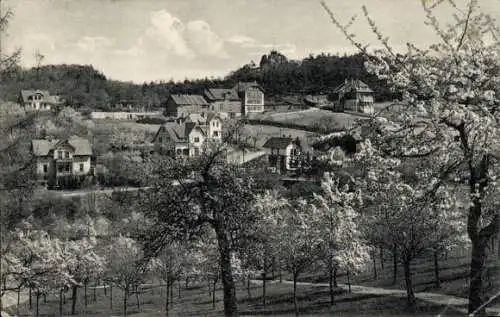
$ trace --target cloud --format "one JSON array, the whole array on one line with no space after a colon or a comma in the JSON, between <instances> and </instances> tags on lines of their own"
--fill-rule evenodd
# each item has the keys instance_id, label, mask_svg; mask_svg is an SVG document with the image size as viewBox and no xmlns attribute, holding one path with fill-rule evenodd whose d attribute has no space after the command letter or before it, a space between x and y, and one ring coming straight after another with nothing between
<instances>
[{"instance_id":1,"label":"cloud","mask_svg":"<svg viewBox=\"0 0 500 317\"><path fill-rule=\"evenodd\" d=\"M95 52L101 49L110 47L113 45L113 41L105 37L101 36L89 37L91 36L83 36L75 45L82 50L88 52Z\"/></svg>"},{"instance_id":2,"label":"cloud","mask_svg":"<svg viewBox=\"0 0 500 317\"><path fill-rule=\"evenodd\" d=\"M178 18L173 16L167 10L162 10L151 14L151 26L146 30L144 39L138 41L140 45L144 43L146 38L154 42L166 51L189 59L194 58L196 54L188 45L184 36L185 25Z\"/></svg>"},{"instance_id":3,"label":"cloud","mask_svg":"<svg viewBox=\"0 0 500 317\"><path fill-rule=\"evenodd\" d=\"M229 58L229 54L224 47L224 41L214 32L212 30L210 26L206 21L201 20L197 20L188 22L186 29L186 39L187 41L193 49L195 51L200 55L212 56L222 58Z\"/></svg>"}]
</instances>

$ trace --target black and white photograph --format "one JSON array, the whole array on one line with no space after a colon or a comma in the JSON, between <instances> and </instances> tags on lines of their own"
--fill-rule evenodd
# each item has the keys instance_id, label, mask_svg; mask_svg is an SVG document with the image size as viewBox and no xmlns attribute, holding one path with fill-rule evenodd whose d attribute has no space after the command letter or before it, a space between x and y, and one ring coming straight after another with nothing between
<instances>
[{"instance_id":1,"label":"black and white photograph","mask_svg":"<svg viewBox=\"0 0 500 317\"><path fill-rule=\"evenodd\" d=\"M286 317L401 317L500 316L500 149L500 0L0 0L0 317Z\"/></svg>"}]
</instances>

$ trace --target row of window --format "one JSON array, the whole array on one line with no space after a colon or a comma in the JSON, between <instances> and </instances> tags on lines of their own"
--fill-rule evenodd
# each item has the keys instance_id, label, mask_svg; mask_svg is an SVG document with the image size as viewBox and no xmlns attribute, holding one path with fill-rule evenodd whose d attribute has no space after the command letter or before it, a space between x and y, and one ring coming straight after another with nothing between
<instances>
[{"instance_id":1,"label":"row of window","mask_svg":"<svg viewBox=\"0 0 500 317\"><path fill-rule=\"evenodd\" d=\"M70 158L69 151L65 151L59 150L57 152L57 158L59 159L63 159L63 155L64 153L64 158Z\"/></svg>"},{"instance_id":2,"label":"row of window","mask_svg":"<svg viewBox=\"0 0 500 317\"><path fill-rule=\"evenodd\" d=\"M61 163L57 164L57 172L60 173L67 172L71 172L71 167L72 163L68 162L64 163ZM44 164L43 167L43 173L46 174L48 173L48 164ZM84 165L85 164L81 163L79 165L79 171L82 172L84 171Z\"/></svg>"},{"instance_id":3,"label":"row of window","mask_svg":"<svg viewBox=\"0 0 500 317\"><path fill-rule=\"evenodd\" d=\"M247 106L246 108L248 112L261 111L263 110L263 106Z\"/></svg>"}]
</instances>

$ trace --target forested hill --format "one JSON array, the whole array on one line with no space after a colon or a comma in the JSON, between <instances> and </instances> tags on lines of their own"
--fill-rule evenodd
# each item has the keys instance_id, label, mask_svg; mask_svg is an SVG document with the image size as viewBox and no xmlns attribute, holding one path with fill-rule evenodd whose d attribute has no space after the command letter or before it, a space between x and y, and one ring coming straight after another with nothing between
<instances>
[{"instance_id":1,"label":"forested hill","mask_svg":"<svg viewBox=\"0 0 500 317\"><path fill-rule=\"evenodd\" d=\"M364 81L374 89L378 100L386 100L392 98L386 86L374 77L365 72L362 55L343 56L321 55L307 57L301 61L288 60L285 56L273 50L270 54L263 55L259 65L249 64L242 67L222 79L210 79L186 80L179 82L168 81L153 82L141 84L111 80L91 66L83 65L50 65L29 69L17 68L8 75L4 77L0 86L0 99L17 101L20 89L41 89L48 90L53 94L59 94L65 97L67 103L79 107L107 110L109 105L134 102L144 106L157 107L168 98L169 94L178 93L200 93L207 87L230 87L239 81L250 81L255 80L263 86L267 96L297 94L314 94L327 93L343 82L345 78L352 77L358 78Z\"/></svg>"}]
</instances>

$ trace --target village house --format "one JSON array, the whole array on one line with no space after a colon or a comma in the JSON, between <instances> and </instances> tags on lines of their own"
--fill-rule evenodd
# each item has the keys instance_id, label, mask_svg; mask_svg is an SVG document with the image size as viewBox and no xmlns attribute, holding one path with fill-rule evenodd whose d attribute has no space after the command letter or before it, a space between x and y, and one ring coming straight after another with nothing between
<instances>
[{"instance_id":1,"label":"village house","mask_svg":"<svg viewBox=\"0 0 500 317\"><path fill-rule=\"evenodd\" d=\"M298 142L291 137L284 137L273 137L267 140L263 147L265 150L268 157L270 167L275 168L278 172L283 173L296 170L298 167L302 149L300 142Z\"/></svg>"},{"instance_id":2,"label":"village house","mask_svg":"<svg viewBox=\"0 0 500 317\"><path fill-rule=\"evenodd\" d=\"M33 110L46 111L55 110L55 106L56 107L62 104L62 100L59 96L51 95L48 91L44 90L21 90L19 102L24 109L28 111L35 111Z\"/></svg>"},{"instance_id":3,"label":"village house","mask_svg":"<svg viewBox=\"0 0 500 317\"><path fill-rule=\"evenodd\" d=\"M204 115L192 114L183 118L179 118L174 122L168 122L160 127L153 140L156 152L162 154L177 158L186 158L199 156L209 148L211 144L222 142L222 120L219 115L212 114Z\"/></svg>"},{"instance_id":4,"label":"village house","mask_svg":"<svg viewBox=\"0 0 500 317\"><path fill-rule=\"evenodd\" d=\"M210 103L210 111L219 114L223 117L231 119L241 117L243 111L242 106L242 102L235 89L211 88L205 90L204 95L205 99Z\"/></svg>"},{"instance_id":5,"label":"village house","mask_svg":"<svg viewBox=\"0 0 500 317\"><path fill-rule=\"evenodd\" d=\"M205 100L203 96L199 95L188 95L172 94L167 100L165 107L165 111L167 116L180 117L194 113L209 113L209 103Z\"/></svg>"},{"instance_id":6,"label":"village house","mask_svg":"<svg viewBox=\"0 0 500 317\"><path fill-rule=\"evenodd\" d=\"M91 161L92 151L91 146L88 140L77 136L72 136L62 140L48 138L44 139L36 139L32 140L32 152L36 161L35 173L38 180L50 186L64 186L71 182L81 182L87 175L91 174Z\"/></svg>"},{"instance_id":7,"label":"village house","mask_svg":"<svg viewBox=\"0 0 500 317\"><path fill-rule=\"evenodd\" d=\"M369 86L360 80L356 79L346 79L344 83L336 88L333 92L333 100L335 105L335 109L339 111L344 111L346 110L356 112L369 113L373 113L373 103L374 105L373 90Z\"/></svg>"},{"instance_id":8,"label":"village house","mask_svg":"<svg viewBox=\"0 0 500 317\"><path fill-rule=\"evenodd\" d=\"M237 93L241 100L242 108L244 114L246 115L252 113L264 113L264 91L262 87L255 82L240 82L235 85L234 89Z\"/></svg>"}]
</instances>

